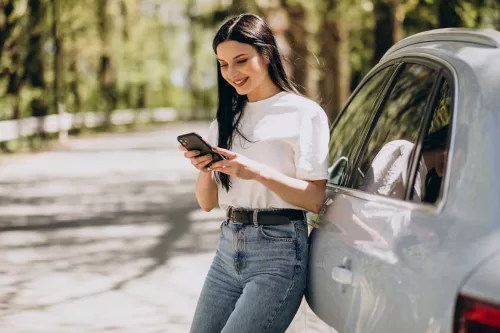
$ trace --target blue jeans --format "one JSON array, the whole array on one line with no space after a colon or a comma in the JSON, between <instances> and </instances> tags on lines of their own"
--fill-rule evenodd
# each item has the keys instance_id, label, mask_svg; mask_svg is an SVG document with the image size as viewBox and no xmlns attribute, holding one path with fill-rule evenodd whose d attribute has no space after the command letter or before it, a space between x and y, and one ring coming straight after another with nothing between
<instances>
[{"instance_id":1,"label":"blue jeans","mask_svg":"<svg viewBox=\"0 0 500 333\"><path fill-rule=\"evenodd\" d=\"M308 250L308 238L306 218L302 219L283 225L267 225L263 226L234 224L226 221L221 226L221 233L217 251L200 295L191 328L191 333L285 333L300 305L306 285Z\"/></svg>"}]
</instances>

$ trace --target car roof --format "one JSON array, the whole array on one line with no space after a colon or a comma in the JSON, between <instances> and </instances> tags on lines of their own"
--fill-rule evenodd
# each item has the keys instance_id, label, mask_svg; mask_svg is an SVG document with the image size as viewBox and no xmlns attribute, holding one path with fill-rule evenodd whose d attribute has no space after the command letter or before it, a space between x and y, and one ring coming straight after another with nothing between
<instances>
[{"instance_id":1,"label":"car roof","mask_svg":"<svg viewBox=\"0 0 500 333\"><path fill-rule=\"evenodd\" d=\"M492 29L478 29L456 28L446 28L444 29L436 29L418 33L403 39L392 46L385 54L383 58L387 57L399 50L423 43L441 43L445 44L448 42L475 44L479 47L495 48L500 49L500 32Z\"/></svg>"},{"instance_id":2,"label":"car roof","mask_svg":"<svg viewBox=\"0 0 500 333\"><path fill-rule=\"evenodd\" d=\"M388 50L380 61L379 65L391 59L415 55L415 54L433 56L444 60L454 68L457 69L457 74L463 78L469 78L471 73L476 77L480 85L488 90L498 98L497 92L500 87L500 32L492 29L445 28L427 31L410 36L396 43Z\"/></svg>"}]
</instances>

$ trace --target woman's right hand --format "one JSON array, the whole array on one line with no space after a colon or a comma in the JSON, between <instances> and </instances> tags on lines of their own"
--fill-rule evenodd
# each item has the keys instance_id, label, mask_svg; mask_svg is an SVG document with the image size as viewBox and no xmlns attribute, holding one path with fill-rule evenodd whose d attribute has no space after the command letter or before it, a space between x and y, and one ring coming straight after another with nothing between
<instances>
[{"instance_id":1,"label":"woman's right hand","mask_svg":"<svg viewBox=\"0 0 500 333\"><path fill-rule=\"evenodd\" d=\"M207 168L207 165L211 162L212 158L212 154L208 154L203 156L199 156L200 151L189 151L184 147L180 144L179 149L184 152L184 157L190 159L192 165L199 170L203 172L211 172L211 169Z\"/></svg>"}]
</instances>

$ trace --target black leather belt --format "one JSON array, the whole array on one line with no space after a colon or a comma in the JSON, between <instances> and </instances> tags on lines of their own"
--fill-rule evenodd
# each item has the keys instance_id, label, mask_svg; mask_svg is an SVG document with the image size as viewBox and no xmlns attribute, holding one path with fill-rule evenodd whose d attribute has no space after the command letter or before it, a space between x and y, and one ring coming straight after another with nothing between
<instances>
[{"instance_id":1,"label":"black leather belt","mask_svg":"<svg viewBox=\"0 0 500 333\"><path fill-rule=\"evenodd\" d=\"M260 210L256 211L257 217L257 221L259 225L278 225L287 224L294 220L305 220L305 211L301 210L291 209L278 209L276 210ZM249 225L253 225L254 214L254 210L239 209L231 207L227 210L227 214L226 216L229 222L237 224Z\"/></svg>"}]
</instances>

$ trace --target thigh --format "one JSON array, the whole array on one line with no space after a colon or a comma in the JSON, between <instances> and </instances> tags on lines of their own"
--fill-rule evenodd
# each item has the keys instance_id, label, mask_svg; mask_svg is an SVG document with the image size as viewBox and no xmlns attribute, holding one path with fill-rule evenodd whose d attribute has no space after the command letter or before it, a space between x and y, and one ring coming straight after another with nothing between
<instances>
[{"instance_id":1,"label":"thigh","mask_svg":"<svg viewBox=\"0 0 500 333\"><path fill-rule=\"evenodd\" d=\"M227 333L235 332L242 333L250 332L269 333L283 333L290 324L301 303L306 285L307 265L307 226L302 220L287 227L279 228L255 228L246 232L245 260L242 266L242 272L245 284L242 295L239 299L222 332Z\"/></svg>"},{"instance_id":2,"label":"thigh","mask_svg":"<svg viewBox=\"0 0 500 333\"><path fill-rule=\"evenodd\" d=\"M296 274L293 275L291 279L282 276L268 275L263 274L251 280L245 287L241 296L237 302L234 310L228 319L221 333L253 333L257 332L262 333L284 333L290 324L300 305L304 293L305 273L298 268Z\"/></svg>"}]
</instances>

